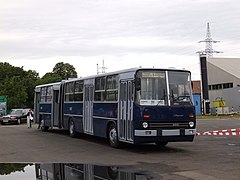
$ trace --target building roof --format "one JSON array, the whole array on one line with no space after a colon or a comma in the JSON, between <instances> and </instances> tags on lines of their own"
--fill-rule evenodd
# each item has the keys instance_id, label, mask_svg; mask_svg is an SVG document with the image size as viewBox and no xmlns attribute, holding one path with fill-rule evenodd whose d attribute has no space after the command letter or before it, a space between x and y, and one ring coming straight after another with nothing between
<instances>
[{"instance_id":1,"label":"building roof","mask_svg":"<svg viewBox=\"0 0 240 180\"><path fill-rule=\"evenodd\" d=\"M215 66L230 74L232 74L234 76L238 78L240 78L240 58L209 58L208 57L207 62L210 63Z\"/></svg>"}]
</instances>

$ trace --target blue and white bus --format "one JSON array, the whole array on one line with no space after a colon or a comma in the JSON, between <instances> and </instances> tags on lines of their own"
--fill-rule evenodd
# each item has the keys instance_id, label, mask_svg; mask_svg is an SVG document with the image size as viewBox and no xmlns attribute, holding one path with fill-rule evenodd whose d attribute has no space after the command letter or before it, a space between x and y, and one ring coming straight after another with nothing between
<instances>
[{"instance_id":1,"label":"blue and white bus","mask_svg":"<svg viewBox=\"0 0 240 180\"><path fill-rule=\"evenodd\" d=\"M187 141L192 142L196 133L196 120L195 111L192 99L191 80L191 72L186 70L145 68L135 68L109 73L96 75L88 77L65 80L55 83L36 86L35 91L35 116L36 122L42 122L43 131L55 127L69 131L70 136L75 137L77 133L82 133L107 138L112 147L118 147L122 142L134 144L145 143L154 143L159 146L165 146L168 142Z\"/></svg>"}]
</instances>

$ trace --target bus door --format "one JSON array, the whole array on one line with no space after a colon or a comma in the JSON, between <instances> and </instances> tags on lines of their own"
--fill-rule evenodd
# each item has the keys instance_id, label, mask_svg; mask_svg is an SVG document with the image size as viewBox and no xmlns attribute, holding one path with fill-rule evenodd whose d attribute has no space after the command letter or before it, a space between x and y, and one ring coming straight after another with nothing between
<instances>
[{"instance_id":1,"label":"bus door","mask_svg":"<svg viewBox=\"0 0 240 180\"><path fill-rule=\"evenodd\" d=\"M84 133L89 134L93 134L93 98L94 88L92 84L87 84L85 85L84 86L84 100L83 119L83 127Z\"/></svg>"},{"instance_id":2,"label":"bus door","mask_svg":"<svg viewBox=\"0 0 240 180\"><path fill-rule=\"evenodd\" d=\"M133 142L133 128L132 124L133 118L133 104L134 94L133 81L131 80L121 80L120 83L120 88L119 107L119 112L118 125L119 139L123 141Z\"/></svg>"},{"instance_id":3,"label":"bus door","mask_svg":"<svg viewBox=\"0 0 240 180\"><path fill-rule=\"evenodd\" d=\"M52 110L53 114L52 112L52 127L55 126L59 126L59 109L60 105L59 100L59 89L57 89L53 88L53 101L52 106L53 104Z\"/></svg>"}]
</instances>

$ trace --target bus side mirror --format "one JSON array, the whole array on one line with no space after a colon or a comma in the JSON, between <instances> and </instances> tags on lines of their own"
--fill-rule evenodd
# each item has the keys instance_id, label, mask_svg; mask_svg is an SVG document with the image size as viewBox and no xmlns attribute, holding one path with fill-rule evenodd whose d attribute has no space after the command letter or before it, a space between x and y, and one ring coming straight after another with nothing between
<instances>
[{"instance_id":1,"label":"bus side mirror","mask_svg":"<svg viewBox=\"0 0 240 180\"><path fill-rule=\"evenodd\" d=\"M135 85L136 91L142 90L141 89L141 79L140 78L136 78L135 81Z\"/></svg>"}]
</instances>

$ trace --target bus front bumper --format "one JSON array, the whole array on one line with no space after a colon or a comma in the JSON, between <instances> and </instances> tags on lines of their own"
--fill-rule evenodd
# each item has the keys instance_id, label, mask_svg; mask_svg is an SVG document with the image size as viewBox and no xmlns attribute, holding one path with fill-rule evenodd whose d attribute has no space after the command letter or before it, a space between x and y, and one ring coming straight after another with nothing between
<instances>
[{"instance_id":1,"label":"bus front bumper","mask_svg":"<svg viewBox=\"0 0 240 180\"><path fill-rule=\"evenodd\" d=\"M134 133L134 144L144 143L157 142L163 142L161 141L168 142L183 142L185 141L192 142L196 134L196 129L167 129L169 130L163 129L159 129L161 130L135 130Z\"/></svg>"},{"instance_id":2,"label":"bus front bumper","mask_svg":"<svg viewBox=\"0 0 240 180\"><path fill-rule=\"evenodd\" d=\"M195 135L196 133L196 129L170 129L168 130L135 130L135 131L134 135L137 136L142 136L146 137L151 136L172 136L189 135Z\"/></svg>"}]
</instances>

